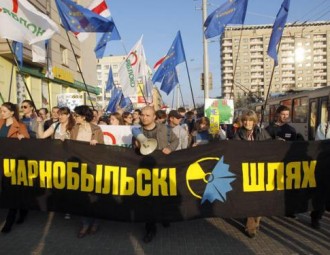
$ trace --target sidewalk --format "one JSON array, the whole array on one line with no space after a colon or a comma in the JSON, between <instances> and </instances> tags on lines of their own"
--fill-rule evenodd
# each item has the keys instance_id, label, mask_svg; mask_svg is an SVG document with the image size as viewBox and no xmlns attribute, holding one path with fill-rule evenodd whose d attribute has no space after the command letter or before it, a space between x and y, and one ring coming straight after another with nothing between
<instances>
[{"instance_id":1,"label":"sidewalk","mask_svg":"<svg viewBox=\"0 0 330 255\"><path fill-rule=\"evenodd\" d=\"M22 225L14 225L11 233L0 235L0 248L1 254L18 255L31 254L35 255L46 254L94 255L109 254L127 255L134 254L140 255L145 254L177 255L187 254L191 255L226 254L269 254L273 255L288 254L329 254L330 248L330 213L326 213L321 222L322 230L315 230L310 227L310 218L307 213L298 215L298 219L275 217L263 218L260 231L255 239L248 238L243 231L243 220L212 218L173 223L169 228L164 228L159 223L157 235L151 243L146 244L141 241L145 224L139 223L125 223L101 220L100 230L94 235L90 235L78 240L76 236L80 226L80 217L74 215L71 220L65 220L62 214L46 213L31 211L26 222ZM4 224L6 210L0 209L0 226Z\"/></svg>"}]
</instances>

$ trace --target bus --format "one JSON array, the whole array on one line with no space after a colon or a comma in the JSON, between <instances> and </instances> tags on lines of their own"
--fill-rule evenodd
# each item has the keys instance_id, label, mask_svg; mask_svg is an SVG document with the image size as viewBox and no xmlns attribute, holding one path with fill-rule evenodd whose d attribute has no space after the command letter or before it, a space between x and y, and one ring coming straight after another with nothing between
<instances>
[{"instance_id":1,"label":"bus","mask_svg":"<svg viewBox=\"0 0 330 255\"><path fill-rule=\"evenodd\" d=\"M258 113L256 114L262 115L263 113L262 125L266 127L271 122L275 121L275 112L279 105L284 105L290 108L290 118L291 120L290 125L294 127L298 133L299 133L303 136L305 140L315 140L315 136L316 130L319 124L328 121L328 106L330 106L330 86L328 86L312 90L308 90L297 92L294 91L276 96L270 97L264 110L264 103L256 103L248 107ZM237 108L236 113L239 114L242 110Z\"/></svg>"}]
</instances>

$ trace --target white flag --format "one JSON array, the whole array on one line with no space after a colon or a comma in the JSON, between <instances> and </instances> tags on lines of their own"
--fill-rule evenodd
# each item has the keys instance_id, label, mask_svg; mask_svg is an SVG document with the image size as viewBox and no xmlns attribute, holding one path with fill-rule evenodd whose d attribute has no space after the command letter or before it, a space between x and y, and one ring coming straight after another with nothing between
<instances>
[{"instance_id":1,"label":"white flag","mask_svg":"<svg viewBox=\"0 0 330 255\"><path fill-rule=\"evenodd\" d=\"M32 61L35 62L42 63L46 63L46 51L45 42L43 41L39 42L38 42L31 45L32 53Z\"/></svg>"},{"instance_id":2,"label":"white flag","mask_svg":"<svg viewBox=\"0 0 330 255\"><path fill-rule=\"evenodd\" d=\"M137 92L138 94L137 86L138 80L141 75L141 68L140 64L144 61L144 50L142 44L142 40L143 36L141 36L140 40L136 43L120 66L118 73L123 94L125 97L129 97L132 103L137 103Z\"/></svg>"},{"instance_id":3,"label":"white flag","mask_svg":"<svg viewBox=\"0 0 330 255\"><path fill-rule=\"evenodd\" d=\"M55 22L54 22L47 16L38 10L31 4L26 0L0 0L0 37L5 38L23 43L31 44L49 39L53 36L56 31L58 34L58 28Z\"/></svg>"}]
</instances>

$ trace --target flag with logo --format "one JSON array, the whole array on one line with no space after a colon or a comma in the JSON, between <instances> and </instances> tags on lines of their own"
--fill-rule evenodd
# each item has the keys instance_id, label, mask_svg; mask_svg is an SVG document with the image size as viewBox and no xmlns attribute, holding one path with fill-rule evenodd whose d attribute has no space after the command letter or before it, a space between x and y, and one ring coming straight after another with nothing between
<instances>
[{"instance_id":1,"label":"flag with logo","mask_svg":"<svg viewBox=\"0 0 330 255\"><path fill-rule=\"evenodd\" d=\"M218 8L208 16L204 23L205 30L204 33L206 39L211 38L222 34L227 24L243 24L245 19L248 2L248 0L229 0Z\"/></svg>"},{"instance_id":2,"label":"flag with logo","mask_svg":"<svg viewBox=\"0 0 330 255\"><path fill-rule=\"evenodd\" d=\"M105 90L107 92L111 90L114 86L114 81L113 76L112 67L110 66L108 77L108 78Z\"/></svg>"},{"instance_id":3,"label":"flag with logo","mask_svg":"<svg viewBox=\"0 0 330 255\"><path fill-rule=\"evenodd\" d=\"M270 39L267 53L270 57L274 59L275 65L278 65L278 60L277 51L276 47L280 41L284 30L287 19L288 13L289 12L290 0L284 0L277 15L273 26L272 33Z\"/></svg>"},{"instance_id":4,"label":"flag with logo","mask_svg":"<svg viewBox=\"0 0 330 255\"><path fill-rule=\"evenodd\" d=\"M0 37L23 43L31 44L49 39L57 32L58 34L58 28L55 22L43 13L39 11L31 4L26 0L1 0L0 3Z\"/></svg>"},{"instance_id":5,"label":"flag with logo","mask_svg":"<svg viewBox=\"0 0 330 255\"><path fill-rule=\"evenodd\" d=\"M144 50L142 45L142 41L143 35L139 40L133 47L125 59L121 64L119 68L118 75L119 75L120 83L124 97L129 97L133 103L137 103L137 92L138 94L137 85L139 76L141 76L141 65L143 58Z\"/></svg>"},{"instance_id":6,"label":"flag with logo","mask_svg":"<svg viewBox=\"0 0 330 255\"><path fill-rule=\"evenodd\" d=\"M152 101L152 94L153 84L151 80L152 75L152 71L147 62L146 56L145 53L144 49L142 46L141 58L138 69L139 70L138 75L138 107L142 107L146 105L147 103L151 103Z\"/></svg>"},{"instance_id":7,"label":"flag with logo","mask_svg":"<svg viewBox=\"0 0 330 255\"><path fill-rule=\"evenodd\" d=\"M82 6L77 4L70 0L55 0L59 15L61 19L62 24L66 30L74 32L107 32L112 31L114 25L113 21L105 18Z\"/></svg>"},{"instance_id":8,"label":"flag with logo","mask_svg":"<svg viewBox=\"0 0 330 255\"><path fill-rule=\"evenodd\" d=\"M23 44L19 42L13 41L12 43L12 47L15 55L17 59L17 61L20 67L24 66L23 65Z\"/></svg>"}]
</instances>

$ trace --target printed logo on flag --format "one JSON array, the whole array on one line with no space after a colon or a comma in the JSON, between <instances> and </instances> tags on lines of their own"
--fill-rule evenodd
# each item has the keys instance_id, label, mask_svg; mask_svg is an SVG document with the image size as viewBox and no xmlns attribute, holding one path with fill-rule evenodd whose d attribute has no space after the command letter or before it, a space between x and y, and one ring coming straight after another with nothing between
<instances>
[{"instance_id":1,"label":"printed logo on flag","mask_svg":"<svg viewBox=\"0 0 330 255\"><path fill-rule=\"evenodd\" d=\"M226 202L226 194L232 190L231 183L236 179L235 175L229 171L229 165L224 163L224 157L220 158L216 157L206 157L198 160L189 166L186 173L186 180L187 186L190 192L193 196L202 200L201 203L202 205L207 199L211 204L216 200L222 202ZM201 182L206 183L204 191L195 189L195 187L200 187ZM213 160L216 165L212 168L206 167L210 164Z\"/></svg>"}]
</instances>

